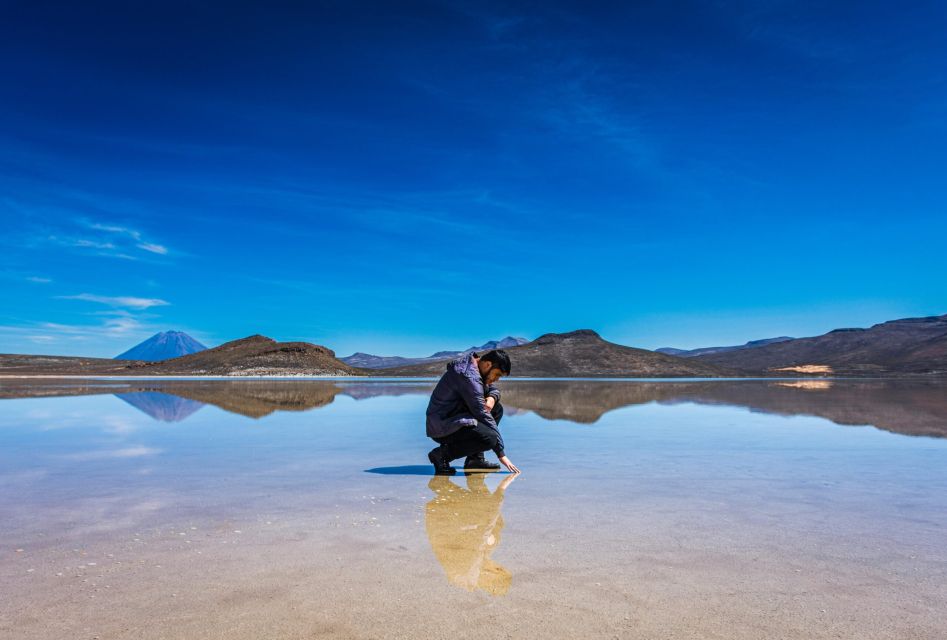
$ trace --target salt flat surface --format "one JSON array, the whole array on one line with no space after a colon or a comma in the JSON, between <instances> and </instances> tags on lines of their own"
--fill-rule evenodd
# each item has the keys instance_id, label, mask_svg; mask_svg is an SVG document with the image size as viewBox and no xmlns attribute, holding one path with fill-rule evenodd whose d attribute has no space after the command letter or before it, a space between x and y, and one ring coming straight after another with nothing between
<instances>
[{"instance_id":1,"label":"salt flat surface","mask_svg":"<svg viewBox=\"0 0 947 640\"><path fill-rule=\"evenodd\" d=\"M424 437L424 412L432 383L412 381L90 381L0 382L0 486L0 638L428 638L457 637L750 638L947 638L947 387L932 383L829 381L809 386L770 381L706 382L502 381L507 453L524 473L433 477L425 453L434 445Z\"/></svg>"}]
</instances>

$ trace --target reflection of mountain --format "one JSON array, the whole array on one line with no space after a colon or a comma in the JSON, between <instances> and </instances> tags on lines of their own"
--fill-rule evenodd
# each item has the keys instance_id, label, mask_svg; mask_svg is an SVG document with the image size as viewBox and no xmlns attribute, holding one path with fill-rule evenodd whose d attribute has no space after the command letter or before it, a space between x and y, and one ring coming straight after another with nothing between
<instances>
[{"instance_id":1,"label":"reflection of mountain","mask_svg":"<svg viewBox=\"0 0 947 640\"><path fill-rule=\"evenodd\" d=\"M505 595L509 590L512 579L510 572L492 560L491 556L500 542L500 534L504 525L501 509L505 490L515 476L507 476L494 492L490 492L485 483L484 474L476 473L466 475L467 489L461 488L445 476L434 476L427 485L436 494L426 505L425 525L430 544L450 583L471 591L481 590L492 595Z\"/></svg>"},{"instance_id":2,"label":"reflection of mountain","mask_svg":"<svg viewBox=\"0 0 947 640\"><path fill-rule=\"evenodd\" d=\"M204 403L198 401L180 397L172 394L152 391L120 393L114 395L158 421L167 422L178 422L185 419L203 407Z\"/></svg>"},{"instance_id":3,"label":"reflection of mountain","mask_svg":"<svg viewBox=\"0 0 947 640\"><path fill-rule=\"evenodd\" d=\"M147 387L204 403L212 404L227 411L254 418L259 418L277 411L305 411L331 404L340 390L336 384L319 382L313 383L290 381L281 382L265 381L176 381L156 385L149 382Z\"/></svg>"},{"instance_id":4,"label":"reflection of mountain","mask_svg":"<svg viewBox=\"0 0 947 640\"><path fill-rule=\"evenodd\" d=\"M510 415L529 410L544 418L591 424L613 409L639 404L687 402L747 407L752 410L783 415L814 415L844 425L870 425L901 434L947 437L947 383L918 380L819 380L727 380L682 382L509 380L501 383L503 403ZM225 410L256 418L278 411L302 411L330 405L338 394L361 400L379 396L413 394L428 395L433 387L432 382L310 381L226 380L109 381L13 380L0 382L0 398L37 397L115 393L157 392L203 403L213 404Z\"/></svg>"},{"instance_id":5,"label":"reflection of mountain","mask_svg":"<svg viewBox=\"0 0 947 640\"><path fill-rule=\"evenodd\" d=\"M783 415L810 415L825 418L841 425L867 425L902 434L947 437L947 384L930 381L832 381L829 385L816 387L784 382L754 380L750 381L656 382L608 382L518 381L504 386L503 404L530 410L547 419L560 419L592 424L609 411L626 406L651 402L668 403L688 402L746 407L758 411Z\"/></svg>"}]
</instances>

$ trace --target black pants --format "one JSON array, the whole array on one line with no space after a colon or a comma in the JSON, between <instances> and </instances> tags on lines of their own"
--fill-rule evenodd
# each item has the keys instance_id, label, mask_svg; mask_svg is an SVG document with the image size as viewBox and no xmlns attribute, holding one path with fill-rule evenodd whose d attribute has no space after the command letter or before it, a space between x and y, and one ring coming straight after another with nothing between
<instances>
[{"instance_id":1,"label":"black pants","mask_svg":"<svg viewBox=\"0 0 947 640\"><path fill-rule=\"evenodd\" d=\"M447 436L431 439L445 446L448 461L463 457L475 456L496 447L498 440L496 431L479 420L476 425L471 427L464 427ZM498 425L504 412L502 406L498 403L492 409L491 414Z\"/></svg>"}]
</instances>

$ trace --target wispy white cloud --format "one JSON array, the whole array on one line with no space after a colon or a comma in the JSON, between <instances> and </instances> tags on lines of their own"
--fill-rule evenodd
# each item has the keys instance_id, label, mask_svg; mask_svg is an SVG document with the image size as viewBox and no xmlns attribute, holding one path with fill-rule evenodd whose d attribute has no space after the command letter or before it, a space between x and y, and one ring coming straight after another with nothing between
<instances>
[{"instance_id":1,"label":"wispy white cloud","mask_svg":"<svg viewBox=\"0 0 947 640\"><path fill-rule=\"evenodd\" d=\"M90 228L109 232L128 235L136 240L141 240L141 234L136 230L121 226L98 223L93 223L89 224Z\"/></svg>"},{"instance_id":2,"label":"wispy white cloud","mask_svg":"<svg viewBox=\"0 0 947 640\"><path fill-rule=\"evenodd\" d=\"M97 222L85 222L85 226L91 229L115 236L127 238L133 241L136 248L148 252L160 255L166 255L170 252L167 247L161 244L145 240L142 233L138 230L126 226ZM114 240L106 243L111 244Z\"/></svg>"},{"instance_id":3,"label":"wispy white cloud","mask_svg":"<svg viewBox=\"0 0 947 640\"><path fill-rule=\"evenodd\" d=\"M131 260L139 259L124 251L123 247L105 239L82 237L69 235L45 234L47 235L35 235L29 238L25 244L27 246L37 246L51 244L72 248L77 248L83 251L93 251L95 255Z\"/></svg>"},{"instance_id":4,"label":"wispy white cloud","mask_svg":"<svg viewBox=\"0 0 947 640\"><path fill-rule=\"evenodd\" d=\"M24 280L35 283L44 284L51 283L52 279L44 277L36 276L27 276Z\"/></svg>"},{"instance_id":5,"label":"wispy white cloud","mask_svg":"<svg viewBox=\"0 0 947 640\"><path fill-rule=\"evenodd\" d=\"M168 246L145 239L142 233L138 230L123 226L91 222L80 218L77 222L80 228L62 229L53 230L53 233L35 233L26 244L31 245L53 244L92 251L97 255L139 261L140 257L135 255L136 250L164 256L170 253Z\"/></svg>"},{"instance_id":6,"label":"wispy white cloud","mask_svg":"<svg viewBox=\"0 0 947 640\"><path fill-rule=\"evenodd\" d=\"M79 340L92 339L103 337L122 338L150 331L148 327L138 319L132 316L119 316L105 319L99 325L73 325L50 322L40 322L35 327L45 333L37 335L47 336L41 341L50 342L49 338L57 339L64 336ZM5 329L13 329L11 326Z\"/></svg>"},{"instance_id":7,"label":"wispy white cloud","mask_svg":"<svg viewBox=\"0 0 947 640\"><path fill-rule=\"evenodd\" d=\"M124 307L136 309L145 309L157 306L166 306L171 304L164 300L156 298L144 298L129 296L103 296L86 293L68 296L56 296L61 299L79 300L100 303L115 307Z\"/></svg>"},{"instance_id":8,"label":"wispy white cloud","mask_svg":"<svg viewBox=\"0 0 947 640\"><path fill-rule=\"evenodd\" d=\"M140 340L156 332L157 328L147 324L134 317L119 316L105 319L96 324L67 324L52 322L34 322L21 325L0 325L0 343L11 345L0 347L0 352L18 353L23 351L22 344L27 342L37 345L52 346L60 355L68 355L73 351L70 346L86 345L84 351L91 345L119 340L126 341ZM93 355L81 352L77 355Z\"/></svg>"},{"instance_id":9,"label":"wispy white cloud","mask_svg":"<svg viewBox=\"0 0 947 640\"><path fill-rule=\"evenodd\" d=\"M81 247L85 247L99 249L114 249L115 245L110 242L103 242L81 238L77 239L66 240L71 241L74 246ZM54 235L51 239L57 239Z\"/></svg>"},{"instance_id":10,"label":"wispy white cloud","mask_svg":"<svg viewBox=\"0 0 947 640\"><path fill-rule=\"evenodd\" d=\"M154 253L162 255L166 255L168 253L168 249L162 245L151 243L141 243L135 246L139 247L138 248Z\"/></svg>"}]
</instances>

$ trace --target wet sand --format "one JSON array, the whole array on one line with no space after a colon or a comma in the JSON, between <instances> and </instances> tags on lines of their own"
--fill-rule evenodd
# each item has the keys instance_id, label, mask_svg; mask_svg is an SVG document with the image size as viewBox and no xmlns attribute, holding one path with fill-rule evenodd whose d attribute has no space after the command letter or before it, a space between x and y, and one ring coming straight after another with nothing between
<instances>
[{"instance_id":1,"label":"wet sand","mask_svg":"<svg viewBox=\"0 0 947 640\"><path fill-rule=\"evenodd\" d=\"M435 479L423 462L428 445L417 433L426 398L416 394L371 397L360 401L348 396L307 412L277 412L255 420L207 406L175 422L159 422L112 396L2 401L0 408L0 511L0 638L439 638L445 636L647 638L943 638L947 632L942 603L947 602L947 445L944 441L834 425L822 418L762 414L727 406L637 404L610 412L592 425L514 413L502 423L510 455L525 472L513 480L503 473Z\"/></svg>"}]
</instances>

